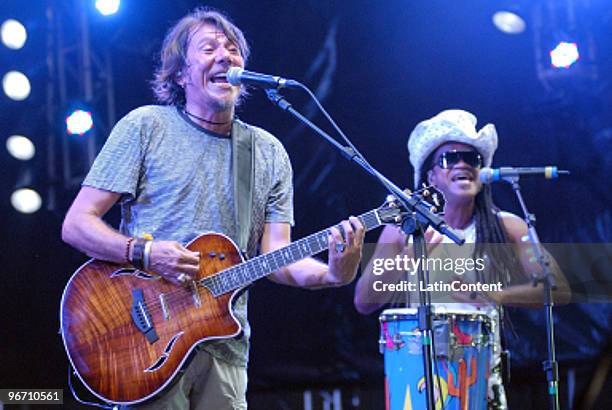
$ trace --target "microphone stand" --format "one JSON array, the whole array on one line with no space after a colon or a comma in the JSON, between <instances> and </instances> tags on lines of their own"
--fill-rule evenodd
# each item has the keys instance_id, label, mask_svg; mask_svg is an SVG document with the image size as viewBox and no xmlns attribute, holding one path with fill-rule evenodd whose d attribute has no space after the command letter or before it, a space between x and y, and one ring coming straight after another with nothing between
<instances>
[{"instance_id":1,"label":"microphone stand","mask_svg":"<svg viewBox=\"0 0 612 410\"><path fill-rule=\"evenodd\" d=\"M441 217L431 212L429 208L419 200L405 194L402 190L373 167L353 148L343 146L296 110L292 106L276 89L267 89L266 93L271 102L283 110L291 114L337 148L345 158L356 163L363 169L378 180L391 194L395 196L406 209L410 211L402 222L402 228L408 235L414 233L415 256L417 252L426 257L426 247L424 233L428 225L429 225L442 234L447 236L456 243L461 245L465 242L464 238L447 225ZM431 302L428 292L419 291L419 326L423 333L422 344L427 396L427 410L435 410L434 391L432 329ZM425 275L420 265L418 271L419 279L429 289L429 275ZM314 97L304 85L303 88Z\"/></svg>"},{"instance_id":2,"label":"microphone stand","mask_svg":"<svg viewBox=\"0 0 612 410\"><path fill-rule=\"evenodd\" d=\"M423 269L423 264L419 264L417 268L417 281L419 284L419 305L417 309L418 326L422 334L422 342L423 365L426 389L426 401L428 410L433 410L435 407L435 401L434 388L435 390L433 365L435 359L434 350L433 327L433 313L431 303L431 296L428 290L423 290L429 288L429 271ZM407 218L402 225L402 230L407 236L412 235L413 241L414 256L422 261L427 259L427 246L424 234L428 226L428 222L413 214L412 218ZM424 289L421 284L425 285ZM441 394L440 389L438 394Z\"/></svg>"},{"instance_id":3,"label":"microphone stand","mask_svg":"<svg viewBox=\"0 0 612 410\"><path fill-rule=\"evenodd\" d=\"M510 183L517 197L523 212L525 221L528 227L528 236L529 240L533 246L534 252L538 262L542 269L542 274L538 277L534 276L533 283L534 287L539 283L543 283L544 289L544 302L546 314L547 350L548 355L547 360L543 362L543 369L546 375L548 384L549 406L550 410L557 410L560 408L559 403L559 394L558 390L559 380L558 363L556 360L556 356L554 335L553 308L554 304L552 292L556 287L556 281L550 266L551 263L549 255L542 250L541 244L534 225L535 221L535 215L529 212L526 205L520 190L520 186L518 182L519 176L515 176L502 178Z\"/></svg>"},{"instance_id":4,"label":"microphone stand","mask_svg":"<svg viewBox=\"0 0 612 410\"><path fill-rule=\"evenodd\" d=\"M466 241L461 235L457 233L450 227L446 223L441 217L431 212L428 206L424 205L421 201L405 194L401 189L373 167L358 153L353 148L343 146L318 127L307 118L293 108L291 104L281 95L276 90L268 89L266 93L271 101L277 106L283 110L288 112L309 127L339 150L342 155L347 159L356 163L376 179L409 210L416 213L420 218L424 218L432 227L442 234L447 236L457 244L462 244Z\"/></svg>"}]
</instances>

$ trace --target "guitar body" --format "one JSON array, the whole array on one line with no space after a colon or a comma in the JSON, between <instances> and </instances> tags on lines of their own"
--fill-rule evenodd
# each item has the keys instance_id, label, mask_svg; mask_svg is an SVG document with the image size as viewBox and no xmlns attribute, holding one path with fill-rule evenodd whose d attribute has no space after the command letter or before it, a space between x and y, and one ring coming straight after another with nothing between
<instances>
[{"instance_id":1,"label":"guitar body","mask_svg":"<svg viewBox=\"0 0 612 410\"><path fill-rule=\"evenodd\" d=\"M133 404L149 399L167 386L182 368L198 343L208 340L233 337L240 333L241 327L231 311L233 300L241 290L236 290L215 298L205 286L180 287L158 277L137 270L130 265L115 264L91 259L74 273L64 290L60 311L61 333L70 362L81 380L92 393L104 401L119 404ZM244 261L237 247L227 236L212 233L199 236L186 247L201 254L200 270L195 282Z\"/></svg>"}]
</instances>

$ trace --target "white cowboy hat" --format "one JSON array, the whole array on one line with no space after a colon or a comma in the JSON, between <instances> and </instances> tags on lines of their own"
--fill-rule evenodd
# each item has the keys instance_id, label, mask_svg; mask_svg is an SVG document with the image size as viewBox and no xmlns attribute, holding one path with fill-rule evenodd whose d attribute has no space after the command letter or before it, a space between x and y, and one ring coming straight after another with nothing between
<instances>
[{"instance_id":1,"label":"white cowboy hat","mask_svg":"<svg viewBox=\"0 0 612 410\"><path fill-rule=\"evenodd\" d=\"M491 166L493 156L498 144L498 137L494 124L487 124L477 132L476 128L477 120L475 116L467 111L456 109L442 111L432 118L420 122L411 133L407 144L411 163L414 169L414 180L415 188L418 189L420 183L419 178L424 162L430 154L443 144L449 142L457 142L466 144L475 148L483 157L485 167Z\"/></svg>"}]
</instances>

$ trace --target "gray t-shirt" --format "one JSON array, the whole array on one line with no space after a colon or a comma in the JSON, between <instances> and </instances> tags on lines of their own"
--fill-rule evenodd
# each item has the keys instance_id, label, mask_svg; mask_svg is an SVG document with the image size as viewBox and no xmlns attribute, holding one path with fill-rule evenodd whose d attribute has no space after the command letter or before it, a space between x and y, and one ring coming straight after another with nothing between
<instances>
[{"instance_id":1,"label":"gray t-shirt","mask_svg":"<svg viewBox=\"0 0 612 410\"><path fill-rule=\"evenodd\" d=\"M219 135L206 130L191 121L175 106L143 106L129 113L116 124L83 183L94 188L120 193L121 217L120 231L126 235L138 237L148 233L158 240L173 240L185 244L201 233L211 231L223 233L238 243L238 234L234 210L232 170L232 143L230 137ZM293 199L292 170L288 156L282 144L271 134L259 128L248 125L254 132L254 175L252 222L248 244L248 257L255 256L266 222L293 223ZM248 343L250 328L247 319L247 292L236 299L234 311L244 330L242 338L208 342L202 347L216 357L237 365L246 366L248 358Z\"/></svg>"}]
</instances>

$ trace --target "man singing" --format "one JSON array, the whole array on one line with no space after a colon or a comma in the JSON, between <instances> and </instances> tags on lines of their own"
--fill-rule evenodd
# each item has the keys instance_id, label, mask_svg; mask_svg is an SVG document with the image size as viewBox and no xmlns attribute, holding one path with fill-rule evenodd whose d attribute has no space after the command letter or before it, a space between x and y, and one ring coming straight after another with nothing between
<instances>
[{"instance_id":1,"label":"man singing","mask_svg":"<svg viewBox=\"0 0 612 410\"><path fill-rule=\"evenodd\" d=\"M87 176L64 221L62 236L67 243L95 258L118 263L131 263L180 286L198 273L201 255L182 246L201 233L211 231L223 233L240 245L249 257L274 250L289 244L293 213L292 171L288 155L279 141L263 129L244 123L235 117L235 108L241 99L242 88L228 84L225 75L230 67L244 67L250 51L242 32L221 13L208 9L197 9L183 18L170 29L163 43L160 64L152 83L156 96L163 105L143 106L132 111L117 123ZM247 366L250 329L247 320L247 294L243 293L235 302L234 312L243 329L243 337L204 343L198 348L193 359L175 384L161 395L136 407L160 409L246 409ZM357 217L341 223L344 235L333 227L329 239L329 266L308 257L269 275L274 282L300 287L313 288L345 285L354 279L361 256L364 229ZM239 188L237 175L245 175L237 153L239 141L247 141L251 144L252 164L246 171L253 182L251 199L245 209L236 198L244 193ZM103 222L102 218L117 201L121 207L122 220L118 231Z\"/></svg>"},{"instance_id":2,"label":"man singing","mask_svg":"<svg viewBox=\"0 0 612 410\"><path fill-rule=\"evenodd\" d=\"M494 290L503 287L503 291L463 292L433 290L430 295L435 307L487 313L494 323L494 348L489 379L488 409L506 409L506 401L501 375L499 308L504 305L537 306L543 301L543 285L532 286L530 274L539 273L539 267L531 262L522 238L527 235L527 224L516 215L501 210L493 203L490 186L481 184L478 173L482 167L491 165L499 141L494 125L488 124L477 131L477 118L466 110L444 110L432 118L420 122L411 133L408 143L411 164L414 168L414 181L416 189L424 183L434 186L445 196L444 219L449 226L462 234L467 244L460 248L460 255L474 258L473 269L452 272L429 267L430 285L446 289L461 289L470 285L487 290L495 284ZM422 284L410 288L408 293L375 292L374 283L384 276L387 283L396 283L406 278L406 272L394 269L378 275L374 271L376 261L392 259L400 255L415 258L412 242L398 227L386 226L380 236L374 254L357 283L354 302L357 310L364 315L373 312L387 303L407 302L413 307L418 305L418 289ZM430 262L457 255L447 253L453 250L452 241L429 227L425 234ZM554 294L555 302L568 303L570 295L569 285L553 259L552 265L557 284ZM416 275L408 275L408 280L416 281Z\"/></svg>"}]
</instances>

